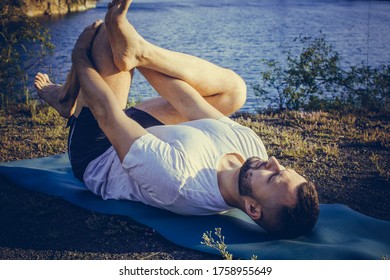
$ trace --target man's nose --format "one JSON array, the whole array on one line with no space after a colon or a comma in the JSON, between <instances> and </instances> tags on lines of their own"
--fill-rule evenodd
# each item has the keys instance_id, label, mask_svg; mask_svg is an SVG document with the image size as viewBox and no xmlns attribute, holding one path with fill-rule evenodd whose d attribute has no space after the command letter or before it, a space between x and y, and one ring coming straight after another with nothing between
<instances>
[{"instance_id":1,"label":"man's nose","mask_svg":"<svg viewBox=\"0 0 390 280\"><path fill-rule=\"evenodd\" d=\"M279 172L285 168L281 165L280 164L275 157L274 158L273 156L269 158L268 163L266 167L271 170L277 172Z\"/></svg>"}]
</instances>

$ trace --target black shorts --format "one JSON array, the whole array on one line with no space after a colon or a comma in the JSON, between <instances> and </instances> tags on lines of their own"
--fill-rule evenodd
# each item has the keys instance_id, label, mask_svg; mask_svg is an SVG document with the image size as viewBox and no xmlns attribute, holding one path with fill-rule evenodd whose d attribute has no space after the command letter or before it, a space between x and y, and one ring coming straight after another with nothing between
<instances>
[{"instance_id":1,"label":"black shorts","mask_svg":"<svg viewBox=\"0 0 390 280\"><path fill-rule=\"evenodd\" d=\"M81 181L83 181L83 175L89 163L104 153L109 148L112 146L110 142L99 126L97 122L89 108L84 107L77 118L73 116L68 121L69 130L68 143L68 153L74 176ZM142 127L146 128L158 125L164 125L161 122L149 114L141 110L132 107L125 110L126 115L139 123Z\"/></svg>"}]
</instances>

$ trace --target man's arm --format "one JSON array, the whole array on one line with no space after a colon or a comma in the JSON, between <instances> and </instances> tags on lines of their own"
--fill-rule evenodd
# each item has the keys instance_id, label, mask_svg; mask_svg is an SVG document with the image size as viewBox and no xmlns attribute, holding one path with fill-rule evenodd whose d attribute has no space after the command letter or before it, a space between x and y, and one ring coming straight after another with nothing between
<instances>
[{"instance_id":1,"label":"man's arm","mask_svg":"<svg viewBox=\"0 0 390 280\"><path fill-rule=\"evenodd\" d=\"M83 31L78 40L72 53L72 61L75 67L80 83L86 102L98 122L100 127L106 135L115 149L122 162L131 146L138 138L148 133L145 129L136 122L126 116L120 107L116 98L110 88L95 69L88 55L90 45L97 28L101 22L97 22L88 27Z\"/></svg>"}]
</instances>

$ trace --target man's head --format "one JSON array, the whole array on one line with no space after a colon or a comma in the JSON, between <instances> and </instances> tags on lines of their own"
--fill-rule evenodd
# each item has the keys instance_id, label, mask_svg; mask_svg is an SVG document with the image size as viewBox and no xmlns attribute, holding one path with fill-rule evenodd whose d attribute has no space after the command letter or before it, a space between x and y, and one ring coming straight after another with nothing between
<instances>
[{"instance_id":1,"label":"man's head","mask_svg":"<svg viewBox=\"0 0 390 280\"><path fill-rule=\"evenodd\" d=\"M244 202L244 207L247 214L269 233L282 237L291 238L307 233L313 228L317 220L319 212L319 205L317 193L313 184L307 181L292 169L285 168L272 156L267 162L256 157L252 157L245 161L239 172L238 187L239 192Z\"/></svg>"}]
</instances>

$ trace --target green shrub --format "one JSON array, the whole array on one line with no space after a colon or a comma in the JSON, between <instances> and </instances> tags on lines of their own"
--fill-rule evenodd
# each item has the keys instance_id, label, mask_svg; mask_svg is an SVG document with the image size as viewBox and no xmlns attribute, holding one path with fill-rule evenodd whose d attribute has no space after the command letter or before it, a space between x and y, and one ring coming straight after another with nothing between
<instances>
[{"instance_id":1,"label":"green shrub","mask_svg":"<svg viewBox=\"0 0 390 280\"><path fill-rule=\"evenodd\" d=\"M297 56L288 55L285 65L278 61L270 60L264 60L266 69L261 74L261 83L254 86L255 95L268 105L268 107L283 110L321 110L340 109L348 111L355 110L363 110L389 112L390 84L390 65L374 68L363 64L354 66L347 71L341 68L339 55L326 41L325 35L321 33L319 38L302 37L296 38L303 46L302 52Z\"/></svg>"},{"instance_id":2,"label":"green shrub","mask_svg":"<svg viewBox=\"0 0 390 280\"><path fill-rule=\"evenodd\" d=\"M390 112L390 65L385 65L375 68L369 66L361 65L351 67L351 70L345 74L345 77L342 83L344 87L343 92L346 103L356 108L361 108L370 111L375 111Z\"/></svg>"},{"instance_id":3,"label":"green shrub","mask_svg":"<svg viewBox=\"0 0 390 280\"><path fill-rule=\"evenodd\" d=\"M22 1L18 0L4 0L0 2L0 44L1 48L0 55L0 105L3 107L10 99L14 100L20 97L15 94L23 91L27 78L26 71L33 67L41 58L50 52L54 47L50 42L50 37L47 29L43 28L36 20L25 15L21 10Z\"/></svg>"}]
</instances>

